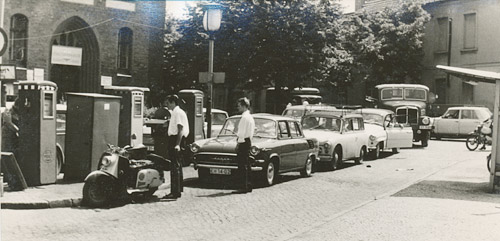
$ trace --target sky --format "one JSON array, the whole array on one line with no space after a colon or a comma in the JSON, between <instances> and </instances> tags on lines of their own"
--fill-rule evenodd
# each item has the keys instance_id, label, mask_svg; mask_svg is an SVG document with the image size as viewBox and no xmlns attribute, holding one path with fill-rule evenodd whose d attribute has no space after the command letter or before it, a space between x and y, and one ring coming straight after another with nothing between
<instances>
[{"instance_id":1,"label":"sky","mask_svg":"<svg viewBox=\"0 0 500 241\"><path fill-rule=\"evenodd\" d=\"M188 4L193 4L198 1L188 0L184 1L180 0L167 0L166 5L167 14L168 13L172 14L176 17L177 17L181 18L182 16L185 12L185 5ZM346 13L355 11L354 10L354 1L356 0L340 0L340 4L345 8L344 12Z\"/></svg>"}]
</instances>

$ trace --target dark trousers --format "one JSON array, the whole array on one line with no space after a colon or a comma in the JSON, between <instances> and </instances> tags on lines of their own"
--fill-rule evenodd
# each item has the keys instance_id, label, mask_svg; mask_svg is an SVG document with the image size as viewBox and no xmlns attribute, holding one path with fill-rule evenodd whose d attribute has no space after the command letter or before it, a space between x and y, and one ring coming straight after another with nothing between
<instances>
[{"instance_id":1,"label":"dark trousers","mask_svg":"<svg viewBox=\"0 0 500 241\"><path fill-rule=\"evenodd\" d=\"M183 174L182 165L183 161L181 152L184 147L185 139L186 138L182 137L181 142L181 151L175 151L175 147L177 139L177 135L172 136L168 136L167 143L168 154L170 162L170 167L171 189L171 194L176 195L180 195L183 190Z\"/></svg>"},{"instance_id":2,"label":"dark trousers","mask_svg":"<svg viewBox=\"0 0 500 241\"><path fill-rule=\"evenodd\" d=\"M241 186L242 184L242 189L248 190L246 191L252 190L251 177L251 165L249 155L251 144L250 138L246 138L244 143L238 143L237 153L238 171L238 179Z\"/></svg>"}]
</instances>

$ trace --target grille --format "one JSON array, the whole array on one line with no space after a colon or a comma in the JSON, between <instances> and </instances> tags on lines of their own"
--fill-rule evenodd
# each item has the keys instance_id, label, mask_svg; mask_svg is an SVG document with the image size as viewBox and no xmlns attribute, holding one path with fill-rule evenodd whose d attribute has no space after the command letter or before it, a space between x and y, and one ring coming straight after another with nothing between
<instances>
[{"instance_id":1,"label":"grille","mask_svg":"<svg viewBox=\"0 0 500 241\"><path fill-rule=\"evenodd\" d=\"M202 155L198 155L197 157L197 161L200 162L200 161L210 163L216 163L223 164L236 163L236 156L226 155L216 155L204 154Z\"/></svg>"},{"instance_id":2,"label":"grille","mask_svg":"<svg viewBox=\"0 0 500 241\"><path fill-rule=\"evenodd\" d=\"M404 124L418 124L419 117L418 116L418 109L414 108L402 107L404 108L398 108L396 112L398 122Z\"/></svg>"}]
</instances>

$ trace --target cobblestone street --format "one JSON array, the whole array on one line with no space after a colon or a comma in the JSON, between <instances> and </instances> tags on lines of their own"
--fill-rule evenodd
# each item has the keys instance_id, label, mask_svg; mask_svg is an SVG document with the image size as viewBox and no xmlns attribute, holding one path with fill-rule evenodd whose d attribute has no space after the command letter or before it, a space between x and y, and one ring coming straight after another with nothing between
<instances>
[{"instance_id":1,"label":"cobblestone street","mask_svg":"<svg viewBox=\"0 0 500 241\"><path fill-rule=\"evenodd\" d=\"M347 237L354 239L353 233L345 233L345 228L342 238L334 236L336 227L331 225L340 218L344 219L349 218L351 214L362 212L367 206L391 204L389 196L437 173L444 172L449 168L461 163L468 163L473 166L463 176L484 176L484 186L488 181L485 159L488 151L469 152L462 141L431 141L428 147L424 149L417 147L402 150L397 154L382 153L382 160L366 161L361 165L348 164L345 168L333 172L319 171L309 178L301 178L295 173L284 175L279 183L271 187L254 189L250 194L232 194L233 189L225 189L223 185L201 185L196 177L185 180L186 187L182 197L176 201L169 201L154 199L147 203L133 204L108 209L62 208L38 210L2 210L2 240L196 240L308 240L314 229L323 229L315 236L315 240L343 240ZM499 202L499 198L494 196L484 202ZM371 221L376 220L377 212L371 212ZM167 190L159 190L155 195L162 196ZM190 172L189 176L195 172L188 168ZM354 228L347 231L356 232ZM360 220L353 224L361 224Z\"/></svg>"}]
</instances>

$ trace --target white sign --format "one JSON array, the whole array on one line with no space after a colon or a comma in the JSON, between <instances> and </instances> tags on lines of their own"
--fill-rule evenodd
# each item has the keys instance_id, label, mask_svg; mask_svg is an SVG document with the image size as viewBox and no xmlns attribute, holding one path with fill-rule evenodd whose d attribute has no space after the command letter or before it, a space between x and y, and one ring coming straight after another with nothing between
<instances>
[{"instance_id":1,"label":"white sign","mask_svg":"<svg viewBox=\"0 0 500 241\"><path fill-rule=\"evenodd\" d=\"M101 86L112 86L112 77L110 76L101 76Z\"/></svg>"},{"instance_id":2,"label":"white sign","mask_svg":"<svg viewBox=\"0 0 500 241\"><path fill-rule=\"evenodd\" d=\"M34 71L31 69L27 69L27 80L29 81L33 81L34 79Z\"/></svg>"},{"instance_id":3,"label":"white sign","mask_svg":"<svg viewBox=\"0 0 500 241\"><path fill-rule=\"evenodd\" d=\"M43 81L44 79L44 69L40 68L34 68L34 73L33 78L34 76L34 81Z\"/></svg>"},{"instance_id":4,"label":"white sign","mask_svg":"<svg viewBox=\"0 0 500 241\"><path fill-rule=\"evenodd\" d=\"M52 48L51 64L69 65L76 66L81 66L82 58L82 48L53 45Z\"/></svg>"}]
</instances>

